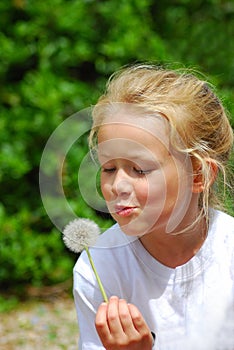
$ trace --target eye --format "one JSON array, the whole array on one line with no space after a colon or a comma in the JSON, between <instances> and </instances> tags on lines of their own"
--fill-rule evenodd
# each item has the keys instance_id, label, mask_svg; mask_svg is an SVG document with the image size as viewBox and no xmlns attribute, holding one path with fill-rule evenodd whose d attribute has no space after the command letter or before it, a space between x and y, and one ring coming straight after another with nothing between
<instances>
[{"instance_id":1,"label":"eye","mask_svg":"<svg viewBox=\"0 0 234 350\"><path fill-rule=\"evenodd\" d=\"M110 167L106 168L108 167L102 167L101 171L102 169L102 172L107 173L111 173L115 171L116 170L113 166L113 168L108 168Z\"/></svg>"},{"instance_id":2,"label":"eye","mask_svg":"<svg viewBox=\"0 0 234 350\"><path fill-rule=\"evenodd\" d=\"M150 173L152 171L150 170L146 170L134 168L134 170L137 174L142 175L146 175Z\"/></svg>"}]
</instances>

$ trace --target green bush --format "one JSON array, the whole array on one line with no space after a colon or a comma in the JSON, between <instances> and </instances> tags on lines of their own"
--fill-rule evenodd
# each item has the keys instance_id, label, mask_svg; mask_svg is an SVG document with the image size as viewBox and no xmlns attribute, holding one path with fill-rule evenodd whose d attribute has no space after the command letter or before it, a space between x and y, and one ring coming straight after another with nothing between
<instances>
[{"instance_id":1,"label":"green bush","mask_svg":"<svg viewBox=\"0 0 234 350\"><path fill-rule=\"evenodd\" d=\"M0 77L1 81L0 92L0 172L1 190L0 278L1 288L28 283L39 284L44 283L48 284L63 280L70 276L75 257L65 250L61 237L48 218L41 202L38 181L39 166L42 153L48 139L56 127L74 113L93 104L103 90L106 79L115 70L125 64L141 61L151 61L159 63L168 63L177 62L209 73L211 79L218 87L233 116L234 108L232 102L234 85L233 46L233 26L234 4L226 0L187 1L117 0L104 1L64 0L38 1L13 0L0 2ZM103 227L109 226L110 222L88 207L80 194L75 173L79 164L76 150L87 152L86 140L84 138L71 152L68 171L69 175L64 177L64 187L71 205L78 216L93 218ZM230 211L233 210L232 197L229 202Z\"/></svg>"},{"instance_id":2,"label":"green bush","mask_svg":"<svg viewBox=\"0 0 234 350\"><path fill-rule=\"evenodd\" d=\"M16 284L22 285L22 284L31 282L36 285L40 285L43 280L46 283L55 283L61 280L61 276L68 275L72 268L72 262L68 255L64 255L61 260L60 254L63 250L63 244L58 235L57 231L53 229L49 232L42 232L36 235L35 234L30 227L30 223L33 219L29 211L26 210L18 215L17 214L9 219L4 221L2 228L4 234L1 240L1 261L2 267L0 271L0 279L5 288L13 287Z\"/></svg>"}]
</instances>

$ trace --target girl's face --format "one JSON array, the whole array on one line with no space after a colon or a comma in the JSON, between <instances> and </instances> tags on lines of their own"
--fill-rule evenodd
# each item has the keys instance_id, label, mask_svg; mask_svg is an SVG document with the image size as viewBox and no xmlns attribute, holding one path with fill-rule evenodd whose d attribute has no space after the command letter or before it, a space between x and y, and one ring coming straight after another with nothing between
<instances>
[{"instance_id":1,"label":"girl's face","mask_svg":"<svg viewBox=\"0 0 234 350\"><path fill-rule=\"evenodd\" d=\"M112 216L118 223L124 232L129 235L138 236L155 231L160 230L171 232L180 224L187 211L191 196L191 175L190 163L187 157L171 150L169 144L169 139L165 120L157 118L139 122L128 118L126 123L122 120L102 125L98 133L98 156L101 167L101 189L108 208Z\"/></svg>"}]
</instances>

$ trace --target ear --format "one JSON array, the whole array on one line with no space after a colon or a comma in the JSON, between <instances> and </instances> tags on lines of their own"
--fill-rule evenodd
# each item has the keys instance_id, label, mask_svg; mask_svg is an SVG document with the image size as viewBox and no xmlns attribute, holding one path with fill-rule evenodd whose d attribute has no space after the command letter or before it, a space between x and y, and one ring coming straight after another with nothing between
<instances>
[{"instance_id":1,"label":"ear","mask_svg":"<svg viewBox=\"0 0 234 350\"><path fill-rule=\"evenodd\" d=\"M200 193L204 191L205 183L205 177L204 172L207 172L208 180L206 186L210 188L214 182L217 176L218 172L218 166L216 162L212 159L211 158L207 158L203 161L205 161L205 169L203 170L202 164L199 162L195 162L194 165L193 181L192 192L195 193Z\"/></svg>"}]
</instances>

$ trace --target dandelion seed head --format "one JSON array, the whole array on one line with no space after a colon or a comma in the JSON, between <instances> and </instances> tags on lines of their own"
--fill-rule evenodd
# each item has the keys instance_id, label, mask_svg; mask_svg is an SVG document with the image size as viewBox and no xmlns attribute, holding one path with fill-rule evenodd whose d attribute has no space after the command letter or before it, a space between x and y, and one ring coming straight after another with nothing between
<instances>
[{"instance_id":1,"label":"dandelion seed head","mask_svg":"<svg viewBox=\"0 0 234 350\"><path fill-rule=\"evenodd\" d=\"M83 218L79 219L76 219L72 221L67 225L65 227L63 233L63 240L65 245L72 251L76 253L80 252L87 247L93 246L95 244L98 237L100 233L100 229L98 225L93 221L89 219Z\"/></svg>"}]
</instances>

